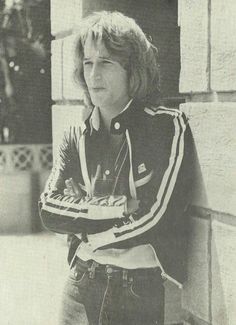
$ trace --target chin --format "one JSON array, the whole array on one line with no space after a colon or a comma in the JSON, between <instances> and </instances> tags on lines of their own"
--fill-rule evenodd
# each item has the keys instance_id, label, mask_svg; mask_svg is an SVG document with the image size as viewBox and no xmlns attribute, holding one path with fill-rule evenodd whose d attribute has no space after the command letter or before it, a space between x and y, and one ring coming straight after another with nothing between
<instances>
[{"instance_id":1,"label":"chin","mask_svg":"<svg viewBox=\"0 0 236 325\"><path fill-rule=\"evenodd\" d=\"M102 107L104 105L102 101L98 101L92 100L93 105L98 107Z\"/></svg>"},{"instance_id":2,"label":"chin","mask_svg":"<svg viewBox=\"0 0 236 325\"><path fill-rule=\"evenodd\" d=\"M100 100L96 98L97 99L91 98L92 102L94 106L103 107L105 104L105 106L110 105L109 103L107 104L104 100Z\"/></svg>"}]
</instances>

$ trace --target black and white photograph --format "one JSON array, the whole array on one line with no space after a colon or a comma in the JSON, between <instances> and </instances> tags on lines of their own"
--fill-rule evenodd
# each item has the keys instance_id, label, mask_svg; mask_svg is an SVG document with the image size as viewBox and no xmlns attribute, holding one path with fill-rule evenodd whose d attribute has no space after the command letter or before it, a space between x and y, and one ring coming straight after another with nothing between
<instances>
[{"instance_id":1,"label":"black and white photograph","mask_svg":"<svg viewBox=\"0 0 236 325\"><path fill-rule=\"evenodd\" d=\"M236 2L232 0L0 0L0 325L236 325L236 320L236 127Z\"/></svg>"}]
</instances>

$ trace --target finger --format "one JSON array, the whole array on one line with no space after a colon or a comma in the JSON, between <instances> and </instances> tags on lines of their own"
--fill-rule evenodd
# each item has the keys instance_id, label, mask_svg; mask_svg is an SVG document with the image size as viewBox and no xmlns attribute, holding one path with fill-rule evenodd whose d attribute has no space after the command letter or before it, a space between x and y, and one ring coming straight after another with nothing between
<instances>
[{"instance_id":1,"label":"finger","mask_svg":"<svg viewBox=\"0 0 236 325\"><path fill-rule=\"evenodd\" d=\"M129 201L128 199L127 206L127 213L130 214L134 212L138 209L139 205L139 200L134 199L130 199Z\"/></svg>"},{"instance_id":2,"label":"finger","mask_svg":"<svg viewBox=\"0 0 236 325\"><path fill-rule=\"evenodd\" d=\"M72 178L69 180L71 180L71 184L74 192L76 195L82 195L81 189L80 188L77 183L76 184Z\"/></svg>"},{"instance_id":3,"label":"finger","mask_svg":"<svg viewBox=\"0 0 236 325\"><path fill-rule=\"evenodd\" d=\"M64 189L63 194L69 196L67 195L71 195L70 194L68 189Z\"/></svg>"},{"instance_id":4,"label":"finger","mask_svg":"<svg viewBox=\"0 0 236 325\"><path fill-rule=\"evenodd\" d=\"M65 179L65 184L67 188L68 189L72 189L72 186L71 179L67 179L66 181Z\"/></svg>"},{"instance_id":5,"label":"finger","mask_svg":"<svg viewBox=\"0 0 236 325\"><path fill-rule=\"evenodd\" d=\"M64 189L64 195L72 197L77 197L77 196L74 192L67 189Z\"/></svg>"},{"instance_id":6,"label":"finger","mask_svg":"<svg viewBox=\"0 0 236 325\"><path fill-rule=\"evenodd\" d=\"M73 187L72 183L72 179L69 179L65 181L66 187L68 191L68 195L72 196L76 196L77 195Z\"/></svg>"},{"instance_id":7,"label":"finger","mask_svg":"<svg viewBox=\"0 0 236 325\"><path fill-rule=\"evenodd\" d=\"M83 195L81 190L78 184L76 184L72 178L68 178L70 179L65 180L65 184L68 191L68 195L78 198L81 198Z\"/></svg>"},{"instance_id":8,"label":"finger","mask_svg":"<svg viewBox=\"0 0 236 325\"><path fill-rule=\"evenodd\" d=\"M65 195L74 196L76 196L76 194L73 188L72 183L72 179L69 179L65 180L66 189L64 189L64 191Z\"/></svg>"}]
</instances>

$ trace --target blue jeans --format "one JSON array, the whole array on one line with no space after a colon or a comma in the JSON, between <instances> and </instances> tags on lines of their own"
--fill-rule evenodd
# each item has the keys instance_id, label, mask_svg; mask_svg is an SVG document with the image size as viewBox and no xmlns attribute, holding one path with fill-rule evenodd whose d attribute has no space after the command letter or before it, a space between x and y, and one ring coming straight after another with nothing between
<instances>
[{"instance_id":1,"label":"blue jeans","mask_svg":"<svg viewBox=\"0 0 236 325\"><path fill-rule=\"evenodd\" d=\"M66 284L63 295L62 308L60 318L60 325L155 325L164 325L164 288L160 268L150 269L126 270L117 267L97 265L94 269L92 262L85 262L78 259Z\"/></svg>"}]
</instances>

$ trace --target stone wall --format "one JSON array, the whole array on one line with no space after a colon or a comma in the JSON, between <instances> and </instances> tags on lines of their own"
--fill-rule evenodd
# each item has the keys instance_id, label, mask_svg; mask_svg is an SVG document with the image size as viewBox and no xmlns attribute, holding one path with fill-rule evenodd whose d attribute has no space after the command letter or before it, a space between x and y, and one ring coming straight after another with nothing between
<instances>
[{"instance_id":1,"label":"stone wall","mask_svg":"<svg viewBox=\"0 0 236 325\"><path fill-rule=\"evenodd\" d=\"M236 136L235 126L236 122L236 77L235 73L236 57L236 26L234 22L236 13L236 3L232 0L179 0L179 18L181 42L181 58L180 91L186 98L186 103L181 105L181 110L185 111L189 118L197 148L203 179L207 195L207 200L197 200L192 212L193 236L190 245L188 265L189 265L189 279L184 288L182 305L185 310L186 324L199 324L232 325L236 323L236 315L233 311L236 304L236 283L233 277L233 270L236 266L235 250L236 226L236 144L235 140Z\"/></svg>"},{"instance_id":2,"label":"stone wall","mask_svg":"<svg viewBox=\"0 0 236 325\"><path fill-rule=\"evenodd\" d=\"M51 32L54 37L51 48L52 54L52 59L51 63L52 71L52 98L55 103L52 108L52 116L53 148L53 156L56 157L58 144L59 143L64 132L69 126L77 123L81 118L81 114L83 114L83 99L81 91L75 83L73 77L73 57L74 31L78 23L83 15L82 10L82 1L78 0L61 0L59 1L51 1Z\"/></svg>"}]
</instances>

